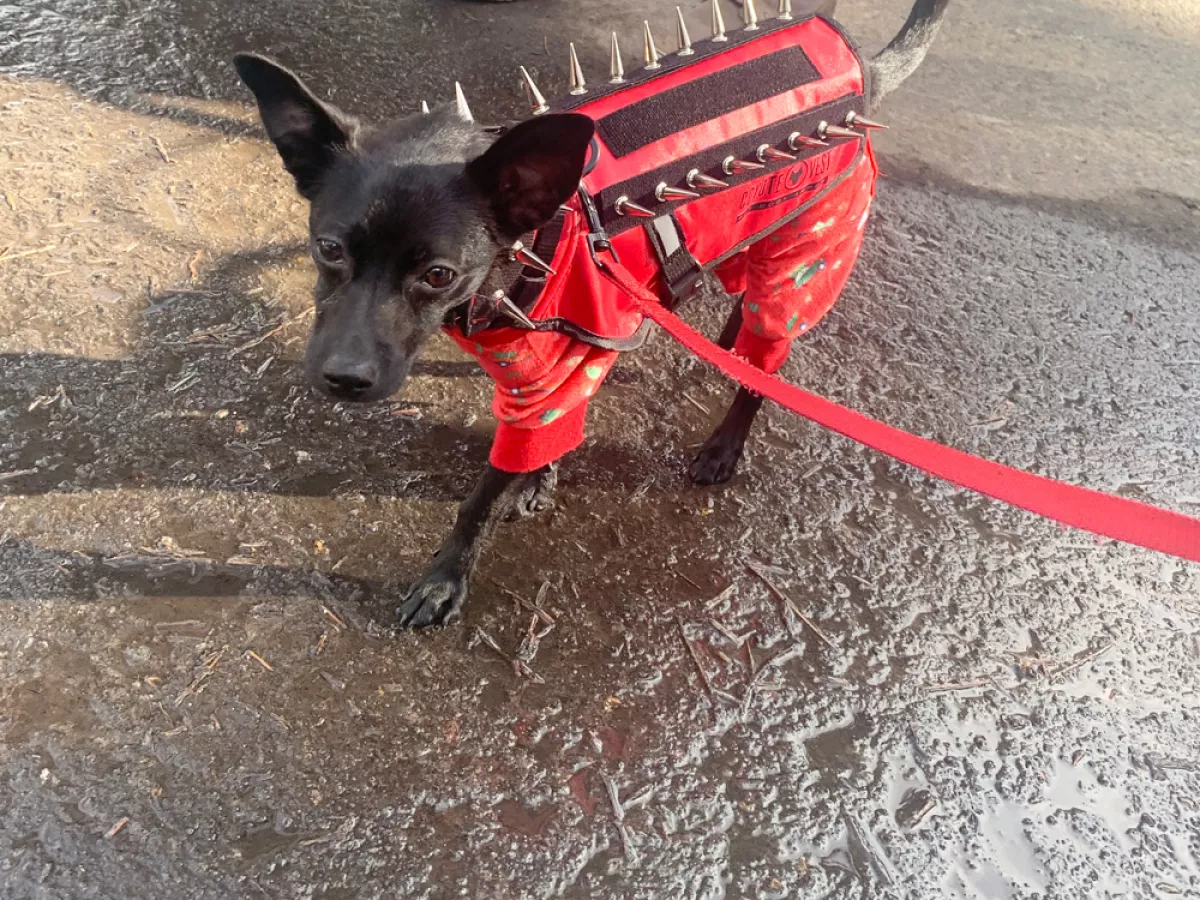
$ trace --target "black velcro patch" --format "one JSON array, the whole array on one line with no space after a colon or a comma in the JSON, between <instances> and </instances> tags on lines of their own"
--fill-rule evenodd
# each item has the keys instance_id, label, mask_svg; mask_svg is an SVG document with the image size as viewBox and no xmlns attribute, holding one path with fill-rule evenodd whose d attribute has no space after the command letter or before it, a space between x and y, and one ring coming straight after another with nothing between
<instances>
[{"instance_id":1,"label":"black velcro patch","mask_svg":"<svg viewBox=\"0 0 1200 900\"><path fill-rule=\"evenodd\" d=\"M614 111L597 122L597 130L612 154L619 158L650 144L691 127L788 91L800 85L818 80L819 74L802 47L794 46L745 62L653 95L632 105Z\"/></svg>"}]
</instances>

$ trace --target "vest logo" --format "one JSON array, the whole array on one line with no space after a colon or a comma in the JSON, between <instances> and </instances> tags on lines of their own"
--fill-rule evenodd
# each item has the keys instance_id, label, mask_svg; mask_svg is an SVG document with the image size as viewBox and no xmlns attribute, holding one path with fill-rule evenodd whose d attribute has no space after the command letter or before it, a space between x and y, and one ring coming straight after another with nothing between
<instances>
[{"instance_id":1,"label":"vest logo","mask_svg":"<svg viewBox=\"0 0 1200 900\"><path fill-rule=\"evenodd\" d=\"M739 199L738 223L753 212L765 210L791 201L797 198L820 190L828 184L832 167L831 153L820 153L763 179L754 182L748 186Z\"/></svg>"}]
</instances>

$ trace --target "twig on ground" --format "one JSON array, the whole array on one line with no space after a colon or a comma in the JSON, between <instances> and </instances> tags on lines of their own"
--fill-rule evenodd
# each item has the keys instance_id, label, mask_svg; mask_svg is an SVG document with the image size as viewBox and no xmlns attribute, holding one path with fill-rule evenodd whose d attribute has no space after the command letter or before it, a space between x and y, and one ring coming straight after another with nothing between
<instances>
[{"instance_id":1,"label":"twig on ground","mask_svg":"<svg viewBox=\"0 0 1200 900\"><path fill-rule=\"evenodd\" d=\"M203 671L178 695L173 703L174 708L179 708L188 697L198 694L203 684L215 671L225 652L224 648L206 657L203 666Z\"/></svg>"},{"instance_id":2,"label":"twig on ground","mask_svg":"<svg viewBox=\"0 0 1200 900\"><path fill-rule=\"evenodd\" d=\"M106 832L105 837L107 839L112 839L126 827L130 821L129 817L122 817Z\"/></svg>"},{"instance_id":3,"label":"twig on ground","mask_svg":"<svg viewBox=\"0 0 1200 900\"><path fill-rule=\"evenodd\" d=\"M755 695L766 687L762 683L767 673L802 653L802 647L793 645L772 657L755 670L753 656L750 657L750 666L752 674L741 702L741 715L744 720L748 714L750 706Z\"/></svg>"},{"instance_id":4,"label":"twig on ground","mask_svg":"<svg viewBox=\"0 0 1200 900\"><path fill-rule=\"evenodd\" d=\"M545 679L532 670L524 660L511 656L503 650L499 643L479 626L475 626L475 633L478 638L507 662L518 677L525 677L538 684L545 684Z\"/></svg>"},{"instance_id":5,"label":"twig on ground","mask_svg":"<svg viewBox=\"0 0 1200 900\"><path fill-rule=\"evenodd\" d=\"M168 164L174 164L174 160L171 158L161 140L157 137L151 137L152 144L164 162Z\"/></svg>"},{"instance_id":6,"label":"twig on ground","mask_svg":"<svg viewBox=\"0 0 1200 900\"><path fill-rule=\"evenodd\" d=\"M653 484L655 480L655 476L649 476L642 483L630 496L630 501L635 501L640 499L646 495Z\"/></svg>"},{"instance_id":7,"label":"twig on ground","mask_svg":"<svg viewBox=\"0 0 1200 900\"><path fill-rule=\"evenodd\" d=\"M0 263L2 263L54 250L57 245L49 245L49 246L11 253L6 253L0 256Z\"/></svg>"},{"instance_id":8,"label":"twig on ground","mask_svg":"<svg viewBox=\"0 0 1200 900\"><path fill-rule=\"evenodd\" d=\"M682 620L677 620L680 634L683 642L696 667L703 685L712 703L715 711L715 697L713 687L695 648L687 636L684 624Z\"/></svg>"},{"instance_id":9,"label":"twig on ground","mask_svg":"<svg viewBox=\"0 0 1200 900\"><path fill-rule=\"evenodd\" d=\"M538 627L541 617L535 612L516 652L516 660L526 664L532 663L540 647L541 640L551 633L556 626L552 623L548 624L542 623L544 627L539 631Z\"/></svg>"},{"instance_id":10,"label":"twig on ground","mask_svg":"<svg viewBox=\"0 0 1200 900\"><path fill-rule=\"evenodd\" d=\"M493 578L489 580L503 593L507 595L528 611L535 613L546 625L551 626L556 625L556 619L544 609L543 603L551 585L548 581L543 582L538 591L535 600L530 601L516 592L508 588Z\"/></svg>"},{"instance_id":11,"label":"twig on ground","mask_svg":"<svg viewBox=\"0 0 1200 900\"><path fill-rule=\"evenodd\" d=\"M332 621L342 630L346 630L347 627L344 621L338 616L327 606L323 604L322 609L325 615Z\"/></svg>"},{"instance_id":12,"label":"twig on ground","mask_svg":"<svg viewBox=\"0 0 1200 900\"><path fill-rule=\"evenodd\" d=\"M823 643L835 650L836 646L814 621L801 612L793 600L778 587L773 582L768 574L767 568L753 560L746 560L747 569L759 578L778 599L782 601L792 614L809 628Z\"/></svg>"},{"instance_id":13,"label":"twig on ground","mask_svg":"<svg viewBox=\"0 0 1200 900\"><path fill-rule=\"evenodd\" d=\"M625 823L625 808L620 801L619 792L615 780L605 772L601 776L605 785L627 862L631 865L635 865L638 861L638 856L632 841L632 835Z\"/></svg>"},{"instance_id":14,"label":"twig on ground","mask_svg":"<svg viewBox=\"0 0 1200 900\"><path fill-rule=\"evenodd\" d=\"M1086 651L1078 655L1071 661L1064 664L1050 673L1050 678L1060 678L1068 674L1072 673L1094 661L1112 649L1114 641L1092 651Z\"/></svg>"},{"instance_id":15,"label":"twig on ground","mask_svg":"<svg viewBox=\"0 0 1200 900\"><path fill-rule=\"evenodd\" d=\"M705 610L711 610L729 598L734 593L736 586L732 583L713 598L705 603Z\"/></svg>"},{"instance_id":16,"label":"twig on ground","mask_svg":"<svg viewBox=\"0 0 1200 900\"><path fill-rule=\"evenodd\" d=\"M984 687L995 686L993 680L990 676L970 680L963 682L956 682L938 683L927 686L927 690L931 693L935 693L952 692L970 690Z\"/></svg>"},{"instance_id":17,"label":"twig on ground","mask_svg":"<svg viewBox=\"0 0 1200 900\"><path fill-rule=\"evenodd\" d=\"M711 411L698 401L685 392L681 392L683 398L705 415L711 415Z\"/></svg>"}]
</instances>

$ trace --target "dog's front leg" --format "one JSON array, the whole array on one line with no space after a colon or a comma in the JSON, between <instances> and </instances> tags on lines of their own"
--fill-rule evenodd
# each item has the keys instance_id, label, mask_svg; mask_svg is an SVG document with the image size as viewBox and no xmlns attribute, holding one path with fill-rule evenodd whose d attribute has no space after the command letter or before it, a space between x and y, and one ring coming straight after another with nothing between
<instances>
[{"instance_id":1,"label":"dog's front leg","mask_svg":"<svg viewBox=\"0 0 1200 900\"><path fill-rule=\"evenodd\" d=\"M402 626L418 628L446 625L460 618L467 596L473 569L488 539L498 524L511 514L525 515L545 507L557 476L552 465L531 473L508 473L489 465L470 495L460 507L455 526L438 551L431 569L411 586L397 612Z\"/></svg>"}]
</instances>

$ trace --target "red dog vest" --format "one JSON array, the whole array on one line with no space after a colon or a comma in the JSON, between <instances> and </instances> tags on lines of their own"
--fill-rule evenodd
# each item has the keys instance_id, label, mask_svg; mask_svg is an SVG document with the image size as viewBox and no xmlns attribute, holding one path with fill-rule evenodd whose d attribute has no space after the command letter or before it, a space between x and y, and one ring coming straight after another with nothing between
<instances>
[{"instance_id":1,"label":"red dog vest","mask_svg":"<svg viewBox=\"0 0 1200 900\"><path fill-rule=\"evenodd\" d=\"M821 279L805 302L817 310L801 323L799 312L789 316L788 340L802 332L832 304L856 257L876 172L866 137L819 139L824 124L841 125L866 110L865 67L852 44L833 22L815 16L799 21L772 20L729 35L727 40L696 42L693 55L663 57L658 69L642 69L623 83L603 85L558 106L593 118L597 130L579 193L527 244L555 270L549 277L534 267L498 266L472 302L446 328L462 347L477 356L497 383L494 407L499 423L491 462L508 471L533 471L580 443L587 403L619 352L640 345L644 318L594 264L595 252L613 252L628 271L671 304L690 293L703 271L717 269L725 283L754 292L755 248L772 235L820 247L820 232L835 225L841 242L838 259L814 256L786 274L799 288L837 262L837 278ZM757 352L749 332L738 349L764 368L776 368L783 358L777 350ZM499 291L507 295L526 317L519 322L491 299ZM836 194L841 209L820 220L821 204ZM699 197L674 199L669 187L694 192ZM778 343L780 334L758 334Z\"/></svg>"}]
</instances>

